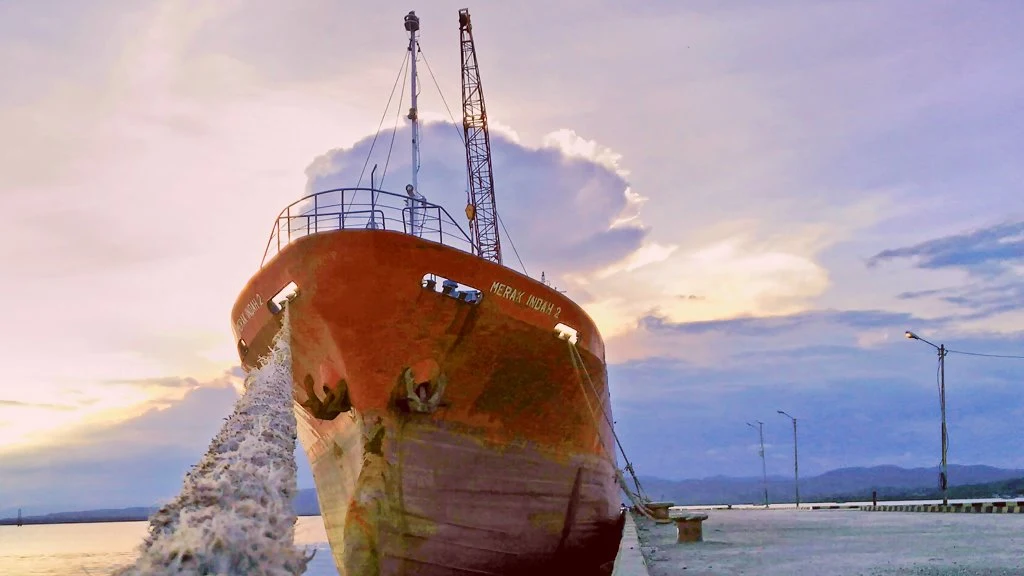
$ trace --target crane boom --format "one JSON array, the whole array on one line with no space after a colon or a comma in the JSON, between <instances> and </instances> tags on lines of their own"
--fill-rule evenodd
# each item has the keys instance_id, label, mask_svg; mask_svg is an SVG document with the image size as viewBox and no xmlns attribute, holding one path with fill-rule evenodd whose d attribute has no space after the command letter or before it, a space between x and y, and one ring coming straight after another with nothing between
<instances>
[{"instance_id":1,"label":"crane boom","mask_svg":"<svg viewBox=\"0 0 1024 576\"><path fill-rule=\"evenodd\" d=\"M460 9L459 14L461 41L463 122L469 183L466 213L469 219L471 233L480 257L502 264L493 178L490 143L486 111L472 31L469 9Z\"/></svg>"}]
</instances>

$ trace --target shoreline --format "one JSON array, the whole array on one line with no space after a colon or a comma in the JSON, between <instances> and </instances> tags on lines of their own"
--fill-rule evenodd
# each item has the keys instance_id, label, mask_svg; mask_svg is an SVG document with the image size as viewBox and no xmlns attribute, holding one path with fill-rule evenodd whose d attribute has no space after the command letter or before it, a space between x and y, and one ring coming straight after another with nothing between
<instances>
[{"instance_id":1,"label":"shoreline","mask_svg":"<svg viewBox=\"0 0 1024 576\"><path fill-rule=\"evenodd\" d=\"M21 522L22 526L35 525L83 524L94 523L114 523L137 522L146 522L150 520L150 515L159 509L155 508L148 515L134 515L86 518L48 518L44 516L30 517L22 517ZM17 526L18 520L16 517L0 519L0 526ZM309 517L321 516L318 512L317 514L296 514L297 517Z\"/></svg>"}]
</instances>

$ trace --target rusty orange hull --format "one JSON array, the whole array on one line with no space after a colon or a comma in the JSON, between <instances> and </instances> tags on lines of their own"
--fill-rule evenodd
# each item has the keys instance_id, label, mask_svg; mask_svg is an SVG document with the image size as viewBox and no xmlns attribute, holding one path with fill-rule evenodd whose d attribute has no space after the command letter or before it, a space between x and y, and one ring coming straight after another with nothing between
<instances>
[{"instance_id":1,"label":"rusty orange hull","mask_svg":"<svg viewBox=\"0 0 1024 576\"><path fill-rule=\"evenodd\" d=\"M301 443L311 462L324 522L339 571L345 575L450 574L517 574L570 562L577 573L605 560L621 516L603 346L598 330L583 310L562 294L517 272L458 250L402 233L377 230L340 230L308 236L290 243L250 280L234 306L233 318L243 364L251 368L266 351L283 318L267 302L291 281L299 290L289 304L295 405ZM421 280L430 273L479 289L484 296L474 303L424 286ZM578 366L568 342L554 332L559 322L577 330Z\"/></svg>"}]
</instances>

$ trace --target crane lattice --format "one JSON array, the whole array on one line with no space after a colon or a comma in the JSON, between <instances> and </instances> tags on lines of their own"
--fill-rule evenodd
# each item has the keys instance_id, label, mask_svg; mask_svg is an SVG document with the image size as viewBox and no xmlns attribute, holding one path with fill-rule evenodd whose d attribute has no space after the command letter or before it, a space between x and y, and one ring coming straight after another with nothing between
<instances>
[{"instance_id":1,"label":"crane lattice","mask_svg":"<svg viewBox=\"0 0 1024 576\"><path fill-rule=\"evenodd\" d=\"M502 264L493 178L490 143L486 111L468 9L460 9L459 16L461 36L463 123L469 184L466 212L474 242L482 258Z\"/></svg>"}]
</instances>

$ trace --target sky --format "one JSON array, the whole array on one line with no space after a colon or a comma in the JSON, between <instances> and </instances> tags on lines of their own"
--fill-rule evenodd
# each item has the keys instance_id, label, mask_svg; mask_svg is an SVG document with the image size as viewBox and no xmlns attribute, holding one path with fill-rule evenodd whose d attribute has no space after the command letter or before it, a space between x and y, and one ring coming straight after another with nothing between
<instances>
[{"instance_id":1,"label":"sky","mask_svg":"<svg viewBox=\"0 0 1024 576\"><path fill-rule=\"evenodd\" d=\"M902 337L906 329L957 351L1024 356L1024 165L1024 75L1024 6L1009 2L882 1L592 2L478 2L470 6L492 134L498 210L528 275L548 278L591 313L605 337L616 429L638 473L669 478L759 475L758 433L746 424L763 421L767 472L785 476L792 467L792 423L776 410L797 416L802 476L847 466L936 466L940 452L935 350ZM388 164L383 187L401 190L409 178L409 126L386 106L408 43L401 21L409 7L336 0L222 2L101 0L84 2L0 2L0 231L1 298L8 303L0 345L5 376L0 382L0 513L145 505L173 497L237 398L241 377L231 329L230 306L258 264L277 210L312 190L356 181L380 125L371 163ZM1024 468L1024 360L949 354L946 369L950 462ZM459 216L464 196L464 155L446 106L459 111L458 3L440 0L421 7L422 193ZM300 453L300 487L313 485ZM506 247L506 265L521 267Z\"/></svg>"}]
</instances>

